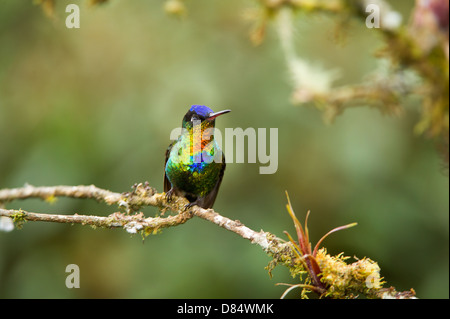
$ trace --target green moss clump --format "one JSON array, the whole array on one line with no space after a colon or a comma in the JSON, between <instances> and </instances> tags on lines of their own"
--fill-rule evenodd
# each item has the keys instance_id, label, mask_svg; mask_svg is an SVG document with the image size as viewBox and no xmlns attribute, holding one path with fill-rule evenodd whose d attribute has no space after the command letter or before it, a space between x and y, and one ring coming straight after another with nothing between
<instances>
[{"instance_id":1,"label":"green moss clump","mask_svg":"<svg viewBox=\"0 0 450 319\"><path fill-rule=\"evenodd\" d=\"M382 288L383 282L380 273L380 267L376 262L368 258L364 258L348 265L345 261L351 257L345 257L342 253L335 256L327 254L325 247L318 251L316 258L321 270L321 281L326 285L327 289L325 297L336 298L346 298L357 297L360 293L369 297L376 294L377 291Z\"/></svg>"},{"instance_id":2,"label":"green moss clump","mask_svg":"<svg viewBox=\"0 0 450 319\"><path fill-rule=\"evenodd\" d=\"M23 225L26 221L26 214L24 211L20 210L16 210L10 217L13 221L17 229L22 229Z\"/></svg>"}]
</instances>

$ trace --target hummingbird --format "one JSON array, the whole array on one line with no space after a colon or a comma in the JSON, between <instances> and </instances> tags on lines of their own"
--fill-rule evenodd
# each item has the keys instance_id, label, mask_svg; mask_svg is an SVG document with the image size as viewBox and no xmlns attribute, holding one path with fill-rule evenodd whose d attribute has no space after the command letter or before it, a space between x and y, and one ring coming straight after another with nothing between
<instances>
[{"instance_id":1,"label":"hummingbird","mask_svg":"<svg viewBox=\"0 0 450 319\"><path fill-rule=\"evenodd\" d=\"M193 105L184 116L182 122L182 132L178 139L171 144L166 151L165 158L164 192L166 192L166 198L170 199L174 195L183 196L190 202L187 207L197 205L205 209L212 208L222 181L226 165L225 158L214 137L215 119L219 116L229 112L232 110L225 110L217 112L213 112L209 107L201 105Z\"/></svg>"}]
</instances>

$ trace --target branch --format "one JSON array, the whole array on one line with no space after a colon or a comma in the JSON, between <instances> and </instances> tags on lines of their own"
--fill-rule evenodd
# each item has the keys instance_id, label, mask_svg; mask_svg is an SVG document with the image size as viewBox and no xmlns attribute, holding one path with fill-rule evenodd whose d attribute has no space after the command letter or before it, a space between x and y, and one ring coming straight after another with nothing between
<instances>
[{"instance_id":1,"label":"branch","mask_svg":"<svg viewBox=\"0 0 450 319\"><path fill-rule=\"evenodd\" d=\"M45 214L16 210L0 209L0 216L11 217L17 224L26 221L40 221L75 224L90 225L95 227L112 228L123 228L132 234L142 230L146 236L159 229L171 227L183 224L194 216L200 217L232 232L260 246L264 251L273 255L278 253L290 243L285 243L274 235L263 231L257 232L245 226L239 221L235 221L223 216L211 209L206 209L196 206L185 209L187 202L184 198L175 198L171 202L167 201L164 193L158 193L146 183L133 186L133 192L117 193L102 189L93 185L87 186L66 186L36 187L28 185L22 188L6 189L0 190L0 204L20 199L39 198L51 202L58 197L81 198L90 198L111 205L116 205L125 209L126 213L116 212L106 217L82 215L65 215ZM168 209L176 213L176 215L164 217L144 217L143 213L130 215L144 206L159 207L163 212Z\"/></svg>"},{"instance_id":2,"label":"branch","mask_svg":"<svg viewBox=\"0 0 450 319\"><path fill-rule=\"evenodd\" d=\"M385 113L398 114L404 110L403 105L408 102L407 97L414 96L420 99L422 110L421 118L414 128L415 132L436 139L441 145L440 150L448 166L449 102L448 98L449 88L449 58L448 19L439 19L442 14L448 15L448 1L438 1L416 2L410 18L402 18L401 14L392 9L387 1L382 0L374 1L361 0L357 1L341 0L326 1L310 0L260 0L260 9L249 18L254 24L251 38L257 45L262 42L269 21L274 20L283 51L294 87L292 102L296 104L311 102L324 113L325 120L330 122L347 108L357 106L370 106L378 108ZM380 34L383 42L383 49L377 51L376 56L382 63L389 62L389 68L378 67L360 84L354 84L335 88L333 84L339 77L339 72L335 70L324 70L313 65L304 57L298 54L295 43L295 30L294 17L297 12L312 13L320 12L327 13L337 19L336 31L341 32L350 22L352 17L359 20L362 28L367 28L367 5L373 3L379 7L381 26L372 29Z\"/></svg>"},{"instance_id":3,"label":"branch","mask_svg":"<svg viewBox=\"0 0 450 319\"><path fill-rule=\"evenodd\" d=\"M112 214L107 217L82 215L75 214L71 215L46 214L29 212L22 210L10 210L0 209L0 216L9 217L20 226L22 225L24 221L35 221L89 225L94 227L111 228L117 228L121 227L130 233L136 233L139 231L145 231L146 234L159 229L176 226L184 223L194 216L189 212L182 212L174 216L169 216L165 218L158 217L152 218L144 218L143 214L129 215L117 212Z\"/></svg>"},{"instance_id":4,"label":"branch","mask_svg":"<svg viewBox=\"0 0 450 319\"><path fill-rule=\"evenodd\" d=\"M36 187L28 184L22 188L6 189L0 190L0 202L7 202L19 199L38 198L49 201L56 197L87 198L91 198L109 205L116 204L120 204L123 199L124 194L116 193L106 190L98 188L94 185L86 186L63 186L41 187ZM157 197L150 196L142 199L146 205L153 206L158 206Z\"/></svg>"},{"instance_id":5,"label":"branch","mask_svg":"<svg viewBox=\"0 0 450 319\"><path fill-rule=\"evenodd\" d=\"M281 264L287 266L293 276L311 273L309 268L311 258L314 259L316 278L322 278L313 282L306 278L306 284L292 285L286 292L283 297L292 289L298 287L303 288L302 297L306 291L314 291L323 297L336 298L354 297L355 293L362 293L371 298L414 298L414 291L398 292L393 287L385 289L381 287L383 283L379 273L380 269L377 263L367 258L348 264L343 261L348 257L328 255L325 248L317 250L319 243L312 254L299 254L296 243L292 241L287 242L268 232L261 231L257 232L247 227L238 220L232 220L219 214L212 209L206 209L196 206L187 208L188 201L184 198L174 197L171 201L167 201L165 193L158 193L147 183L135 184L131 192L117 193L91 186L69 186L35 187L30 185L20 188L0 190L0 218L11 218L19 229L27 221L50 222L89 225L93 227L112 228L122 228L131 233L139 232L144 236L154 233L163 228L172 227L183 224L195 216L206 220L238 235L261 247L273 260L268 264L269 275L276 265ZM33 198L39 198L52 203L58 197L81 198L90 198L109 205L116 205L125 212L115 212L106 217L102 216L47 214L4 208L5 204L14 200ZM161 216L145 218L143 213L137 211L144 206L158 207L161 211ZM176 214L165 217L161 217L168 209Z\"/></svg>"}]
</instances>

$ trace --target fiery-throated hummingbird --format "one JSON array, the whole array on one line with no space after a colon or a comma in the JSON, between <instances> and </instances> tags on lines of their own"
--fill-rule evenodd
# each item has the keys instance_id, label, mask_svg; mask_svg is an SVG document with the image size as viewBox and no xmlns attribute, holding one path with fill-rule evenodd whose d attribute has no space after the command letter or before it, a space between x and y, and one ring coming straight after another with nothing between
<instances>
[{"instance_id":1,"label":"fiery-throated hummingbird","mask_svg":"<svg viewBox=\"0 0 450 319\"><path fill-rule=\"evenodd\" d=\"M164 189L167 198L171 198L172 195L183 196L191 202L188 206L198 205L203 208L211 208L215 201L224 173L226 165L225 158L214 137L215 120L218 116L230 112L230 110L226 110L218 112L214 112L208 107L201 105L193 105L185 115L182 122L182 132L179 138L170 145L166 151L165 162Z\"/></svg>"}]
</instances>

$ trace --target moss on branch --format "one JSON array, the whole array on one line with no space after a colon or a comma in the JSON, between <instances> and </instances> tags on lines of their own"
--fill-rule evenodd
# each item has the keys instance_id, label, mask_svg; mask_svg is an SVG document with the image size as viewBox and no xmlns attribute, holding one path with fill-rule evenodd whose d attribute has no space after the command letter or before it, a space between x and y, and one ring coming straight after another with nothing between
<instances>
[{"instance_id":1,"label":"moss on branch","mask_svg":"<svg viewBox=\"0 0 450 319\"><path fill-rule=\"evenodd\" d=\"M362 259L347 265L342 254L335 256L328 255L325 248L318 249L324 238L333 232L355 226L351 224L333 229L320 240L312 252L306 222L304 230L298 221L289 202L288 210L294 222L299 239L295 241L288 235L290 241L286 241L268 232L261 231L257 232L247 227L239 221L230 219L223 216L211 209L204 209L197 206L186 208L187 199L176 197L168 202L164 193L157 193L147 182L133 185L131 192L117 193L98 188L94 185L86 186L70 186L36 187L30 185L20 188L0 190L0 207L15 200L23 200L31 198L39 198L45 200L49 198L66 197L85 199L91 198L109 205L117 205L123 212L116 212L106 217L74 214L70 215L48 214L30 212L19 210L0 208L0 214L0 218L11 218L17 227L21 227L25 221L62 223L88 225L94 228L124 228L129 234L141 233L143 237L157 233L160 229L177 226L185 223L195 216L199 217L228 230L261 247L272 259L267 268L270 275L274 267L279 264L286 266L290 271L293 277L299 276L301 283L291 287L301 287L303 291L302 296L306 297L308 292L313 291L321 297L334 298L348 298L355 297L359 294L374 298L380 298L384 296L394 296L392 288L387 295L381 295L383 282L380 276L380 269L377 263L367 258ZM144 206L152 206L161 208L161 215L154 217L145 217L143 213L137 211ZM166 210L172 211L176 215L162 216Z\"/></svg>"}]
</instances>

